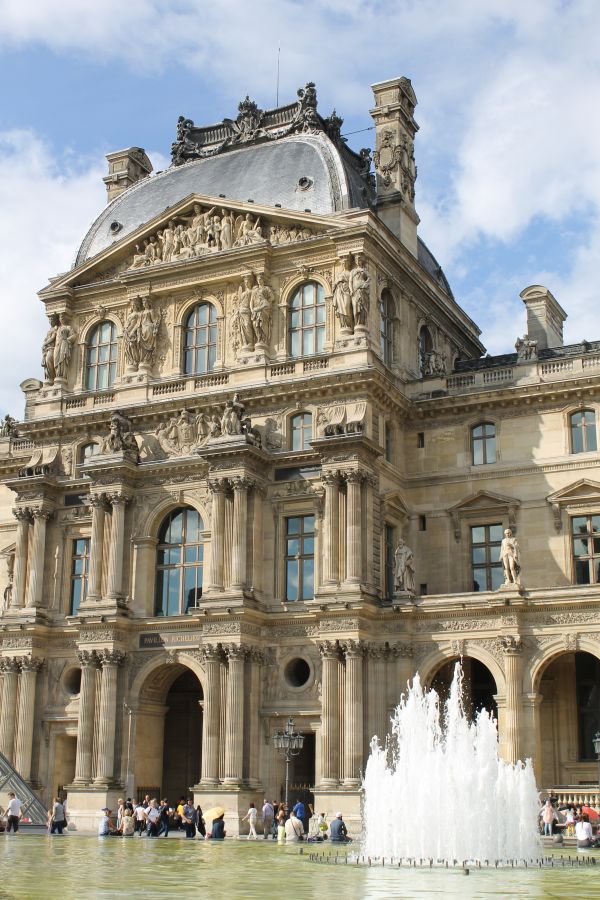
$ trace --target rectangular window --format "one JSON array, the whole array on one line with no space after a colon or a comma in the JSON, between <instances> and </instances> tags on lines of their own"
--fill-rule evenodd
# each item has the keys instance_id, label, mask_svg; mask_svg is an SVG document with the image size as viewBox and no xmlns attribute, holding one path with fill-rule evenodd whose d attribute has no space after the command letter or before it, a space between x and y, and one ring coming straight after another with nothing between
<instances>
[{"instance_id":1,"label":"rectangular window","mask_svg":"<svg viewBox=\"0 0 600 900\"><path fill-rule=\"evenodd\" d=\"M87 595L87 590L89 566L89 558L90 540L87 538L80 538L72 541L71 567L70 592L70 615L76 615L80 605Z\"/></svg>"},{"instance_id":2,"label":"rectangular window","mask_svg":"<svg viewBox=\"0 0 600 900\"><path fill-rule=\"evenodd\" d=\"M285 542L286 601L312 600L314 596L314 546L315 532L313 515L305 515L286 518L285 523Z\"/></svg>"},{"instance_id":3,"label":"rectangular window","mask_svg":"<svg viewBox=\"0 0 600 900\"><path fill-rule=\"evenodd\" d=\"M387 599L392 599L394 591L394 584L395 562L394 558L395 546L395 528L391 525L385 525L385 590Z\"/></svg>"},{"instance_id":4,"label":"rectangular window","mask_svg":"<svg viewBox=\"0 0 600 900\"><path fill-rule=\"evenodd\" d=\"M600 583L600 515L589 515L571 517L571 531L573 570L573 579L575 584L595 584Z\"/></svg>"},{"instance_id":5,"label":"rectangular window","mask_svg":"<svg viewBox=\"0 0 600 900\"><path fill-rule=\"evenodd\" d=\"M417 448L421 449L425 447L425 433L423 432L418 432L417 435Z\"/></svg>"},{"instance_id":6,"label":"rectangular window","mask_svg":"<svg viewBox=\"0 0 600 900\"><path fill-rule=\"evenodd\" d=\"M428 591L427 590L427 583L421 583L420 586L420 595L422 596L426 596Z\"/></svg>"},{"instance_id":7,"label":"rectangular window","mask_svg":"<svg viewBox=\"0 0 600 900\"><path fill-rule=\"evenodd\" d=\"M425 515L419 515L419 531L426 531L427 529L427 520Z\"/></svg>"},{"instance_id":8,"label":"rectangular window","mask_svg":"<svg viewBox=\"0 0 600 900\"><path fill-rule=\"evenodd\" d=\"M392 428L390 424L386 422L384 430L385 452L385 458L387 462L392 463L393 461L393 435Z\"/></svg>"},{"instance_id":9,"label":"rectangular window","mask_svg":"<svg viewBox=\"0 0 600 900\"><path fill-rule=\"evenodd\" d=\"M471 527L471 563L473 583L473 591L490 591L497 590L502 584L504 579L502 565L499 558L500 554L500 548L503 536L503 524L497 524L475 526Z\"/></svg>"}]
</instances>

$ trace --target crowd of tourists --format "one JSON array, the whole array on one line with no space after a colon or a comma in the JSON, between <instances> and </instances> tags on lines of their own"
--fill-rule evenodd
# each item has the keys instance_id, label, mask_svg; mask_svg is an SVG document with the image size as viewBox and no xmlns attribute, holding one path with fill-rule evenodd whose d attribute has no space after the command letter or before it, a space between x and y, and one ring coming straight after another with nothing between
<instances>
[{"instance_id":1,"label":"crowd of tourists","mask_svg":"<svg viewBox=\"0 0 600 900\"><path fill-rule=\"evenodd\" d=\"M592 809L582 804L568 804L558 807L556 798L549 797L545 801L539 813L539 818L544 837L553 837L555 842L562 843L564 837L575 837L578 849L584 849L600 847L600 837L594 835L593 829L590 819L599 820L598 814Z\"/></svg>"}]
</instances>

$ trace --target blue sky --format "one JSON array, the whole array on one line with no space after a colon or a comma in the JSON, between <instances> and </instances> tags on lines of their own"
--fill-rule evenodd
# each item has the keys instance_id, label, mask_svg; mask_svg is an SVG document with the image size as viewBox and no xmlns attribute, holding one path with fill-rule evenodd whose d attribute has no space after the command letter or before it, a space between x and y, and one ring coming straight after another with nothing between
<instances>
[{"instance_id":1,"label":"blue sky","mask_svg":"<svg viewBox=\"0 0 600 900\"><path fill-rule=\"evenodd\" d=\"M328 114L335 105L347 132L370 127L371 83L401 74L411 78L419 101L416 117L421 127L415 149L419 171L416 202L421 219L420 233L444 267L457 298L482 329L484 342L491 353L510 351L526 320L518 292L533 282L547 285L568 313L566 341L600 337L595 315L600 235L600 5L594 0L445 0L358 0L351 4L337 0L272 0L205 2L191 0L107 0L93 6L80 0L0 0L0 247L0 273L5 326L0 331L0 410L22 414L21 380L40 374L39 346L47 324L36 293L51 276L70 267L80 239L105 203L105 153L131 145L144 146L157 169L165 166L179 113L205 124L232 115L247 92L264 108L275 104L277 46L281 45L280 100L288 102L308 79L317 82L320 112ZM351 136L352 147L372 146L373 131Z\"/></svg>"}]
</instances>

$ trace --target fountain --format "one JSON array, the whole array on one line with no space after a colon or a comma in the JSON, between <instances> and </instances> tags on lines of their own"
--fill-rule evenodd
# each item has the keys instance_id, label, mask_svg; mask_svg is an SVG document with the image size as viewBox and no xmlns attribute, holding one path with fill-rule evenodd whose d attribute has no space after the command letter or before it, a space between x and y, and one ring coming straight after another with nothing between
<instances>
[{"instance_id":1,"label":"fountain","mask_svg":"<svg viewBox=\"0 0 600 900\"><path fill-rule=\"evenodd\" d=\"M419 861L423 864L454 865L468 861L485 865L526 864L541 857L541 847L537 825L539 802L531 761L511 765L499 759L496 722L485 709L480 711L471 723L465 714L462 699L462 667L457 663L448 700L444 705L441 724L439 698L434 690L423 690L418 673L396 709L391 721L391 733L384 747L373 737L364 779L364 853L366 857Z\"/></svg>"}]
</instances>

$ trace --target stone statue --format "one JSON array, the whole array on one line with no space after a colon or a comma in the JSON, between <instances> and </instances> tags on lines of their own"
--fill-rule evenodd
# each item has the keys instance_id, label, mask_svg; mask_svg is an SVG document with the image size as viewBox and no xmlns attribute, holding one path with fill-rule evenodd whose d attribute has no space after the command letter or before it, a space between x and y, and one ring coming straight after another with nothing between
<instances>
[{"instance_id":1,"label":"stone statue","mask_svg":"<svg viewBox=\"0 0 600 900\"><path fill-rule=\"evenodd\" d=\"M529 338L528 334L524 334L523 338L517 338L515 345L515 349L517 352L519 361L529 361L537 359L538 351L538 342Z\"/></svg>"},{"instance_id":2,"label":"stone statue","mask_svg":"<svg viewBox=\"0 0 600 900\"><path fill-rule=\"evenodd\" d=\"M140 361L140 324L141 318L142 302L140 297L136 297L132 299L129 311L123 329L123 342L125 358L129 367L135 371L137 371Z\"/></svg>"},{"instance_id":3,"label":"stone statue","mask_svg":"<svg viewBox=\"0 0 600 900\"><path fill-rule=\"evenodd\" d=\"M234 218L231 212L224 209L222 209L221 226L221 250L228 250L232 248L234 239L234 231L235 223Z\"/></svg>"},{"instance_id":4,"label":"stone statue","mask_svg":"<svg viewBox=\"0 0 600 900\"><path fill-rule=\"evenodd\" d=\"M136 463L139 461L139 448L130 424L129 420L115 411L111 416L109 433L102 443L100 451L100 455L110 455L118 453L122 453L132 461Z\"/></svg>"},{"instance_id":5,"label":"stone statue","mask_svg":"<svg viewBox=\"0 0 600 900\"><path fill-rule=\"evenodd\" d=\"M270 417L266 419L264 427L264 441L265 445L268 449L277 450L281 449L283 445L283 436L279 430L279 424L276 419Z\"/></svg>"},{"instance_id":6,"label":"stone statue","mask_svg":"<svg viewBox=\"0 0 600 900\"><path fill-rule=\"evenodd\" d=\"M244 218L242 215L238 216L235 222L235 236L234 247L242 247L251 245L263 241L262 228L260 224L260 218L257 218L255 222L251 214L247 213Z\"/></svg>"},{"instance_id":7,"label":"stone statue","mask_svg":"<svg viewBox=\"0 0 600 900\"><path fill-rule=\"evenodd\" d=\"M210 438L216 438L222 436L221 423L219 417L215 414L213 414L210 421L209 426L209 434Z\"/></svg>"},{"instance_id":8,"label":"stone statue","mask_svg":"<svg viewBox=\"0 0 600 900\"><path fill-rule=\"evenodd\" d=\"M367 323L370 301L369 291L371 279L364 264L365 260L363 254L357 254L354 265L349 274L349 285L354 323L354 327L360 326L365 327Z\"/></svg>"},{"instance_id":9,"label":"stone statue","mask_svg":"<svg viewBox=\"0 0 600 900\"><path fill-rule=\"evenodd\" d=\"M397 545L394 555L394 588L395 592L401 592L416 593L415 584L414 558L413 553L401 537Z\"/></svg>"},{"instance_id":10,"label":"stone statue","mask_svg":"<svg viewBox=\"0 0 600 900\"><path fill-rule=\"evenodd\" d=\"M504 537L501 543L499 560L502 562L504 573L504 586L521 586L520 575L521 571L520 556L520 548L517 540L513 535L513 531L509 528L504 531Z\"/></svg>"},{"instance_id":11,"label":"stone statue","mask_svg":"<svg viewBox=\"0 0 600 900\"><path fill-rule=\"evenodd\" d=\"M252 290L251 295L251 316L256 346L269 347L271 336L272 310L272 304L274 297L274 293L270 286L264 283L264 274L260 273L256 276L257 283Z\"/></svg>"},{"instance_id":12,"label":"stone statue","mask_svg":"<svg viewBox=\"0 0 600 900\"><path fill-rule=\"evenodd\" d=\"M56 336L59 325L59 318L57 314L52 314L49 318L50 328L45 337L42 344L42 364L45 374L45 379L48 384L52 384L56 376L54 365L54 351L56 340Z\"/></svg>"},{"instance_id":13,"label":"stone statue","mask_svg":"<svg viewBox=\"0 0 600 900\"><path fill-rule=\"evenodd\" d=\"M156 350L157 338L159 329L160 319L152 310L151 302L149 297L144 297L142 301L142 306L140 318L139 335L139 349L140 365L150 369L154 362Z\"/></svg>"},{"instance_id":14,"label":"stone statue","mask_svg":"<svg viewBox=\"0 0 600 900\"><path fill-rule=\"evenodd\" d=\"M446 376L446 366L443 354L436 350L425 351L423 358L423 376Z\"/></svg>"},{"instance_id":15,"label":"stone statue","mask_svg":"<svg viewBox=\"0 0 600 900\"><path fill-rule=\"evenodd\" d=\"M53 359L55 374L55 380L60 380L66 383L69 365L73 351L73 347L77 337L77 332L69 325L67 313L61 313L59 316L59 323L56 334L56 339L54 349Z\"/></svg>"},{"instance_id":16,"label":"stone statue","mask_svg":"<svg viewBox=\"0 0 600 900\"><path fill-rule=\"evenodd\" d=\"M7 413L0 424L0 437L10 437L14 438L18 437L18 432L16 420Z\"/></svg>"},{"instance_id":17,"label":"stone statue","mask_svg":"<svg viewBox=\"0 0 600 900\"><path fill-rule=\"evenodd\" d=\"M351 258L347 257L344 261L344 267L342 272L335 281L333 288L333 303L337 317L343 330L348 333L352 332L354 323L353 318L352 301L349 283L350 277L350 266Z\"/></svg>"},{"instance_id":18,"label":"stone statue","mask_svg":"<svg viewBox=\"0 0 600 900\"><path fill-rule=\"evenodd\" d=\"M231 320L231 329L235 348L239 347L243 350L251 350L254 348L255 340L251 306L253 289L252 286L252 276L244 275L241 284L238 289L237 304Z\"/></svg>"}]
</instances>

